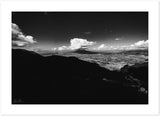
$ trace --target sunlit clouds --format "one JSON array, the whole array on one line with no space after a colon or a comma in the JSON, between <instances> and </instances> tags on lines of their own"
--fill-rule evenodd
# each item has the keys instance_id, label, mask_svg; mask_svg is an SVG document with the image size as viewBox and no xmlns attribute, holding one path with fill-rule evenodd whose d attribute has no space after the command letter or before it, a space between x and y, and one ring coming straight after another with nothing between
<instances>
[{"instance_id":1,"label":"sunlit clouds","mask_svg":"<svg viewBox=\"0 0 160 116\"><path fill-rule=\"evenodd\" d=\"M96 42L90 41L89 41L86 39L78 38L74 38L70 40L70 46L66 46L64 45L56 48L52 48L52 50L61 50L59 51L64 50L73 50L78 49L82 47L88 47L93 45L97 43Z\"/></svg>"},{"instance_id":2,"label":"sunlit clouds","mask_svg":"<svg viewBox=\"0 0 160 116\"><path fill-rule=\"evenodd\" d=\"M87 50L117 50L140 49L147 49L148 45L147 38L148 40L148 12L48 12L12 12L12 47L22 47L25 49L37 49L57 51L70 50L75 50L81 48L87 48ZM31 18L25 18L29 16Z\"/></svg>"},{"instance_id":3,"label":"sunlit clouds","mask_svg":"<svg viewBox=\"0 0 160 116\"><path fill-rule=\"evenodd\" d=\"M141 40L139 41L134 43L134 44L127 45L117 46L119 45L115 46L111 46L106 44L102 44L100 45L96 48L93 49L96 50L96 49L99 50L132 50L136 49L134 50L139 49L148 49L148 40Z\"/></svg>"},{"instance_id":4,"label":"sunlit clouds","mask_svg":"<svg viewBox=\"0 0 160 116\"><path fill-rule=\"evenodd\" d=\"M80 49L78 48L84 47L88 49L89 50L99 51L112 50L137 50L148 49L148 40L141 40L136 42L132 44L125 45L121 45L117 44L118 45L112 45L106 42L106 43L99 44L98 42L86 41L88 40L84 39L74 38L75 39L71 39L70 42L70 46L65 46L65 45L58 47L53 47L52 50L55 51L71 50Z\"/></svg>"},{"instance_id":5,"label":"sunlit clouds","mask_svg":"<svg viewBox=\"0 0 160 116\"><path fill-rule=\"evenodd\" d=\"M144 41L146 40L142 40L137 42L134 44L130 46L134 47L143 48L148 48L148 40Z\"/></svg>"},{"instance_id":6,"label":"sunlit clouds","mask_svg":"<svg viewBox=\"0 0 160 116\"><path fill-rule=\"evenodd\" d=\"M21 30L17 24L12 23L12 46L15 47L15 46L18 47L22 47L32 44L36 43L36 42L33 37L33 36L28 35L24 35L24 34Z\"/></svg>"},{"instance_id":7,"label":"sunlit clouds","mask_svg":"<svg viewBox=\"0 0 160 116\"><path fill-rule=\"evenodd\" d=\"M71 49L78 49L84 46L90 46L94 44L95 44L95 42L89 41L85 39L77 38L73 38L75 39L71 39L70 42L71 45L70 46Z\"/></svg>"}]
</instances>

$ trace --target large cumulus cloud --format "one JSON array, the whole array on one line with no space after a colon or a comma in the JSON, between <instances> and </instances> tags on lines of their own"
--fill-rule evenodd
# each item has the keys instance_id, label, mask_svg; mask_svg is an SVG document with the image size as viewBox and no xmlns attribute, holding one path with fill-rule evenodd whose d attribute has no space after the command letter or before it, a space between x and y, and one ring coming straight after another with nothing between
<instances>
[{"instance_id":1,"label":"large cumulus cloud","mask_svg":"<svg viewBox=\"0 0 160 116\"><path fill-rule=\"evenodd\" d=\"M57 49L60 50L73 50L78 49L85 46L86 47L90 46L95 44L96 43L92 41L88 41L87 39L78 38L74 38L70 40L70 46L62 46Z\"/></svg>"},{"instance_id":2,"label":"large cumulus cloud","mask_svg":"<svg viewBox=\"0 0 160 116\"><path fill-rule=\"evenodd\" d=\"M75 39L71 39L70 42L71 45L70 46L71 49L78 49L84 46L90 46L94 44L96 42L89 41L85 39L77 38L73 38Z\"/></svg>"},{"instance_id":3,"label":"large cumulus cloud","mask_svg":"<svg viewBox=\"0 0 160 116\"><path fill-rule=\"evenodd\" d=\"M12 24L12 46L14 47L15 46L22 47L32 44L36 43L36 42L33 37L33 36L28 35L24 35L23 33L17 24L13 23Z\"/></svg>"}]
</instances>

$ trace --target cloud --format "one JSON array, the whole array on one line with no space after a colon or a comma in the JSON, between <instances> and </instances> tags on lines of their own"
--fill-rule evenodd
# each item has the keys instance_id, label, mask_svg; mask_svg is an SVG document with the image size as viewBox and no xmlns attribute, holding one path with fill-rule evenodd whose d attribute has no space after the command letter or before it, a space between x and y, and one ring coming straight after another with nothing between
<instances>
[{"instance_id":1,"label":"cloud","mask_svg":"<svg viewBox=\"0 0 160 116\"><path fill-rule=\"evenodd\" d=\"M78 49L82 47L86 47L87 48L89 46L91 46L95 44L96 42L89 41L85 39L79 38L74 38L70 40L70 46L62 46L57 48L57 50L61 50L59 51L66 50L73 50Z\"/></svg>"},{"instance_id":2,"label":"cloud","mask_svg":"<svg viewBox=\"0 0 160 116\"><path fill-rule=\"evenodd\" d=\"M87 46L85 47L90 46L94 44L95 44L95 42L89 41L85 39L79 38L73 38L75 39L71 39L70 42L70 48L73 49L78 49L84 46Z\"/></svg>"},{"instance_id":3,"label":"cloud","mask_svg":"<svg viewBox=\"0 0 160 116\"><path fill-rule=\"evenodd\" d=\"M101 44L97 49L99 50L104 49L107 47L105 44Z\"/></svg>"},{"instance_id":4,"label":"cloud","mask_svg":"<svg viewBox=\"0 0 160 116\"><path fill-rule=\"evenodd\" d=\"M113 45L100 44L100 45L96 47L94 46L90 48L93 50L130 50L143 49L147 49L148 47L148 40L144 41L146 40L143 40L136 42L133 44L129 45L125 45L119 46L120 45L114 46L116 45L112 46ZM96 42L85 40L87 39L78 38L74 38L70 40L70 46L62 46L57 48L56 50L61 50L59 51L64 50L73 50L78 49L82 47L86 47L94 45Z\"/></svg>"},{"instance_id":5,"label":"cloud","mask_svg":"<svg viewBox=\"0 0 160 116\"><path fill-rule=\"evenodd\" d=\"M143 41L139 41L135 43L135 46L142 47L148 47L148 40L144 41L146 40L141 40Z\"/></svg>"},{"instance_id":6,"label":"cloud","mask_svg":"<svg viewBox=\"0 0 160 116\"><path fill-rule=\"evenodd\" d=\"M17 41L12 41L12 46L23 47L27 45L29 44L27 42Z\"/></svg>"},{"instance_id":7,"label":"cloud","mask_svg":"<svg viewBox=\"0 0 160 116\"><path fill-rule=\"evenodd\" d=\"M148 49L148 40L144 41L146 40L141 40L137 42L134 43L134 44L122 46L118 49L125 50L133 50L144 49Z\"/></svg>"},{"instance_id":8,"label":"cloud","mask_svg":"<svg viewBox=\"0 0 160 116\"><path fill-rule=\"evenodd\" d=\"M61 51L63 50L67 50L71 49L67 46L63 46L56 48Z\"/></svg>"},{"instance_id":9,"label":"cloud","mask_svg":"<svg viewBox=\"0 0 160 116\"><path fill-rule=\"evenodd\" d=\"M135 43L130 46L132 48L136 48L134 49L139 48L145 48L143 49L148 48L148 40L144 41L146 40L142 40L140 41L139 41Z\"/></svg>"},{"instance_id":10,"label":"cloud","mask_svg":"<svg viewBox=\"0 0 160 116\"><path fill-rule=\"evenodd\" d=\"M51 50L56 51L58 49L56 48L51 48Z\"/></svg>"},{"instance_id":11,"label":"cloud","mask_svg":"<svg viewBox=\"0 0 160 116\"><path fill-rule=\"evenodd\" d=\"M119 38L115 38L116 41L122 40Z\"/></svg>"},{"instance_id":12,"label":"cloud","mask_svg":"<svg viewBox=\"0 0 160 116\"><path fill-rule=\"evenodd\" d=\"M98 46L97 49L98 50L113 50L118 49L118 47L105 45L106 44L102 44Z\"/></svg>"},{"instance_id":13,"label":"cloud","mask_svg":"<svg viewBox=\"0 0 160 116\"><path fill-rule=\"evenodd\" d=\"M13 23L12 24L12 46L15 47L13 46L23 47L31 44L38 43L34 40L33 36L28 35L24 35L23 33L17 24Z\"/></svg>"},{"instance_id":14,"label":"cloud","mask_svg":"<svg viewBox=\"0 0 160 116\"><path fill-rule=\"evenodd\" d=\"M106 44L102 44L97 47L96 49L99 50L130 50L143 49L148 49L148 40L144 41L146 40L142 40L140 41L139 41L135 43L130 45L116 46L107 46Z\"/></svg>"},{"instance_id":15,"label":"cloud","mask_svg":"<svg viewBox=\"0 0 160 116\"><path fill-rule=\"evenodd\" d=\"M22 34L22 33L19 27L17 27L19 26L13 23L12 24L12 34L16 36L16 35L21 34Z\"/></svg>"}]
</instances>

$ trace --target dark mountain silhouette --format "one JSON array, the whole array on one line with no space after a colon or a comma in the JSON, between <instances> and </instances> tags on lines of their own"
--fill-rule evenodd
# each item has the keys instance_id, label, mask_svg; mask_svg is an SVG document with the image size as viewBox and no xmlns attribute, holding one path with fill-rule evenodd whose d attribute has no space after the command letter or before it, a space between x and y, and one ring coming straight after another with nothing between
<instances>
[{"instance_id":1,"label":"dark mountain silhouette","mask_svg":"<svg viewBox=\"0 0 160 116\"><path fill-rule=\"evenodd\" d=\"M141 81L141 86L142 86L148 90L148 77L147 79L148 75L148 62L147 62L140 64L136 64L132 66L129 66L127 65L122 68L121 71L122 72L127 75L131 76Z\"/></svg>"},{"instance_id":2,"label":"dark mountain silhouette","mask_svg":"<svg viewBox=\"0 0 160 116\"><path fill-rule=\"evenodd\" d=\"M143 78L145 83L145 78L148 78L147 75L141 75L137 76L139 73L136 72L141 69L137 68L131 69L127 66L119 72L114 71L110 71L106 69L99 66L98 64L80 60L74 57L65 57L56 55L45 57L33 52L20 49L12 49L12 103L15 104L140 104L148 104L148 95L143 93L139 92L137 88L130 86L126 86L130 81L124 77L128 76L130 73L136 73L137 75L131 75L133 76ZM142 67L141 71L145 73L146 70ZM146 67L148 68L148 64Z\"/></svg>"}]
</instances>

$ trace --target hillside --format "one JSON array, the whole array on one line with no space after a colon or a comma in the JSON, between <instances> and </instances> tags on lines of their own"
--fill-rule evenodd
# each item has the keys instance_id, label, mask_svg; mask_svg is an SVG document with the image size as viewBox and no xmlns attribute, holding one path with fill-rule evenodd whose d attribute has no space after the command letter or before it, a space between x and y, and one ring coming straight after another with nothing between
<instances>
[{"instance_id":1,"label":"hillside","mask_svg":"<svg viewBox=\"0 0 160 116\"><path fill-rule=\"evenodd\" d=\"M120 72L116 71L111 71L99 66L98 64L85 61L83 61L75 57L67 57L55 55L44 57L36 53L29 51L17 49L15 51L13 48L12 53L12 103L15 104L59 104L138 104L136 103L147 104L148 102L148 94L140 91L139 90L142 84L137 86L137 83L146 83L145 78L148 79L147 75L139 75L138 71L142 70L145 74L148 70L148 65L145 65L145 67L138 67L134 68L127 66ZM137 80L133 77L137 77L142 76L138 79L145 79L141 81ZM133 78L125 78L132 76ZM131 74L134 73L134 75Z\"/></svg>"}]
</instances>

